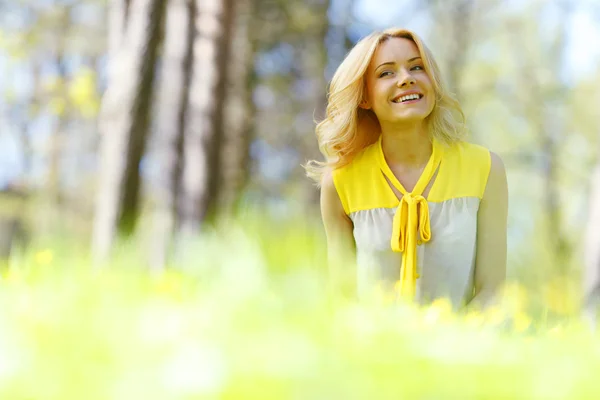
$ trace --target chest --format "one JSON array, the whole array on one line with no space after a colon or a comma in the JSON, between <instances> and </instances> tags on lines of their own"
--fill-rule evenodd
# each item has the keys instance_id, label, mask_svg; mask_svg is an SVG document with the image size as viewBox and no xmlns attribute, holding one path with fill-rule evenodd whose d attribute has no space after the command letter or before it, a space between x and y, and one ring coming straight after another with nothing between
<instances>
[{"instance_id":1,"label":"chest","mask_svg":"<svg viewBox=\"0 0 600 400\"><path fill-rule=\"evenodd\" d=\"M410 193L414 191L415 187L421 178L422 176L424 167L419 169L409 169L396 166L391 166L390 169L394 176L406 191ZM391 182L389 178L382 173L382 176L385 181L385 184L398 200L402 198L402 192ZM439 171L435 171L434 174L427 184L422 194L426 199L437 177Z\"/></svg>"},{"instance_id":2,"label":"chest","mask_svg":"<svg viewBox=\"0 0 600 400\"><path fill-rule=\"evenodd\" d=\"M393 174L403 186L407 191L411 192L421 176L423 172L424 167L418 168L407 168L399 166L391 165L389 167Z\"/></svg>"},{"instance_id":3,"label":"chest","mask_svg":"<svg viewBox=\"0 0 600 400\"><path fill-rule=\"evenodd\" d=\"M479 199L471 197L456 198L441 202L428 202L432 237L430 242L423 244L423 248L434 250L438 248L453 249L459 251L459 249L471 249L476 241ZM354 236L357 249L361 251L391 252L390 241L392 235L393 221L396 208L375 208L354 213L351 217L354 227Z\"/></svg>"}]
</instances>

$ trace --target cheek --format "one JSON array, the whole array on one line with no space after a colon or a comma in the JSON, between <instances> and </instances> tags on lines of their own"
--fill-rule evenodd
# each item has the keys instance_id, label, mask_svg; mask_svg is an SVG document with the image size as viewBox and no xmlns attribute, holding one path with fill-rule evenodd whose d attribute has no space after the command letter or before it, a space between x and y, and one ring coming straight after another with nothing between
<instances>
[{"instance_id":1,"label":"cheek","mask_svg":"<svg viewBox=\"0 0 600 400\"><path fill-rule=\"evenodd\" d=\"M377 85L372 87L369 94L369 98L374 112L383 111L387 107L389 107L388 100L389 96L388 89L382 85Z\"/></svg>"},{"instance_id":2,"label":"cheek","mask_svg":"<svg viewBox=\"0 0 600 400\"><path fill-rule=\"evenodd\" d=\"M373 85L371 92L372 96L372 98L376 101L381 101L383 96L385 92L385 88L384 85L380 84L378 85Z\"/></svg>"},{"instance_id":3,"label":"cheek","mask_svg":"<svg viewBox=\"0 0 600 400\"><path fill-rule=\"evenodd\" d=\"M431 92L433 93L429 96L428 103L428 107L430 111L435 107L436 103L435 93Z\"/></svg>"}]
</instances>

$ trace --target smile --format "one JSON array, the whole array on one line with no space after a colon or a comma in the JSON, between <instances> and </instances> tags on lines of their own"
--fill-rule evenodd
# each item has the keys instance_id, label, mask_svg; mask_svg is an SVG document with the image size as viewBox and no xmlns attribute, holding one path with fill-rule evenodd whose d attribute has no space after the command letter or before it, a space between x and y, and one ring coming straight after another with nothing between
<instances>
[{"instance_id":1,"label":"smile","mask_svg":"<svg viewBox=\"0 0 600 400\"><path fill-rule=\"evenodd\" d=\"M416 102L423 98L423 95L419 93L412 93L410 94L409 94L398 96L393 99L392 100L393 103L411 103Z\"/></svg>"}]
</instances>

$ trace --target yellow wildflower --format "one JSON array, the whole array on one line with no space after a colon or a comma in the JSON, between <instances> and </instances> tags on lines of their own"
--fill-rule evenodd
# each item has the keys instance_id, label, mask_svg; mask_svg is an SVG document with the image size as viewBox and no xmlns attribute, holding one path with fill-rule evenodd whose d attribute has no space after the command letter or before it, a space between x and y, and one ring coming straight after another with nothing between
<instances>
[{"instance_id":1,"label":"yellow wildflower","mask_svg":"<svg viewBox=\"0 0 600 400\"><path fill-rule=\"evenodd\" d=\"M578 292L569 286L573 285L567 278L556 278L549 282L544 288L543 297L544 297L544 301L550 311L562 315L567 315L575 312L578 306L576 297L573 294Z\"/></svg>"},{"instance_id":2,"label":"yellow wildflower","mask_svg":"<svg viewBox=\"0 0 600 400\"><path fill-rule=\"evenodd\" d=\"M450 321L453 317L453 311L451 302L446 298L439 298L432 302L429 306L425 308L424 320L427 325L432 325L438 322L446 322Z\"/></svg>"},{"instance_id":3,"label":"yellow wildflower","mask_svg":"<svg viewBox=\"0 0 600 400\"><path fill-rule=\"evenodd\" d=\"M498 325L500 324L506 319L507 315L505 311L501 308L497 306L492 306L486 310L484 314L486 322L489 324L494 325Z\"/></svg>"},{"instance_id":4,"label":"yellow wildflower","mask_svg":"<svg viewBox=\"0 0 600 400\"><path fill-rule=\"evenodd\" d=\"M40 251L35 254L35 262L40 265L46 265L50 264L53 260L53 254L51 250L47 249Z\"/></svg>"},{"instance_id":5,"label":"yellow wildflower","mask_svg":"<svg viewBox=\"0 0 600 400\"><path fill-rule=\"evenodd\" d=\"M527 291L520 285L516 283L509 283L504 286L502 290L502 301L503 305L512 311L510 312L515 314L521 311L526 309L528 301Z\"/></svg>"},{"instance_id":6,"label":"yellow wildflower","mask_svg":"<svg viewBox=\"0 0 600 400\"><path fill-rule=\"evenodd\" d=\"M528 315L523 312L520 311L514 314L513 320L514 328L516 332L522 332L526 330L531 324L531 319Z\"/></svg>"}]
</instances>

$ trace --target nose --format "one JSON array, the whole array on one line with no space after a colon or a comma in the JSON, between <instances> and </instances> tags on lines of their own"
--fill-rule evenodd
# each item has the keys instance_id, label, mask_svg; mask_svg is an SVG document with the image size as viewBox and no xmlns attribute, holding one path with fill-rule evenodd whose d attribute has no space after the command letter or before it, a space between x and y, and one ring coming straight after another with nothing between
<instances>
[{"instance_id":1,"label":"nose","mask_svg":"<svg viewBox=\"0 0 600 400\"><path fill-rule=\"evenodd\" d=\"M416 84L416 81L412 75L407 71L406 71L400 75L397 84L398 88L410 86Z\"/></svg>"}]
</instances>

